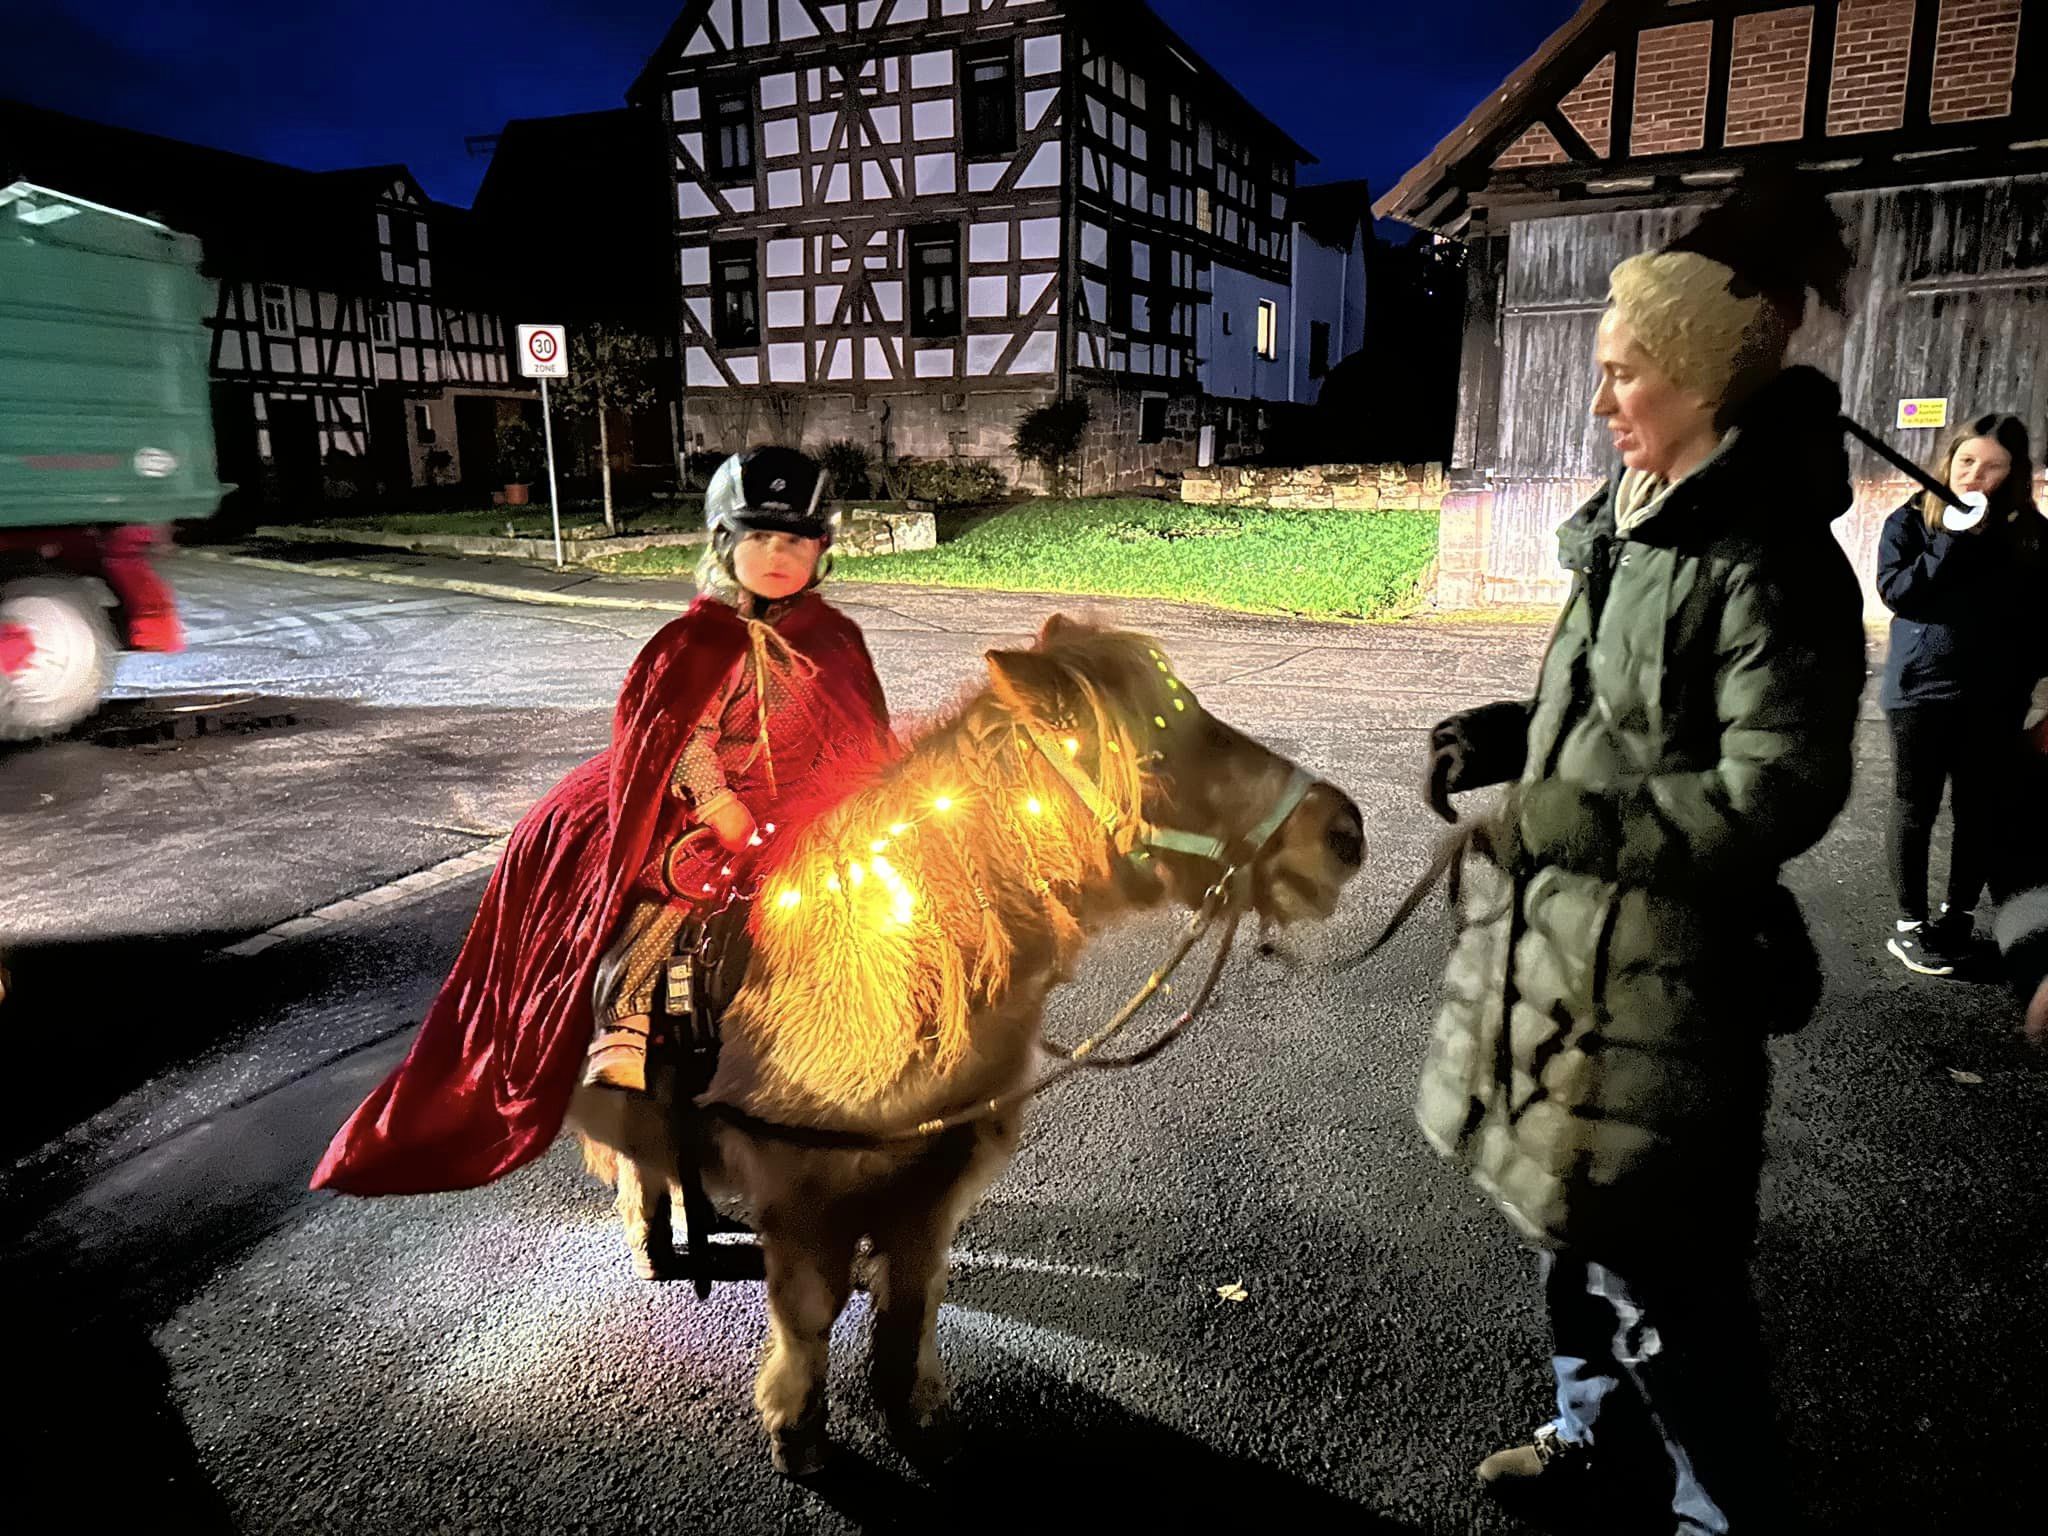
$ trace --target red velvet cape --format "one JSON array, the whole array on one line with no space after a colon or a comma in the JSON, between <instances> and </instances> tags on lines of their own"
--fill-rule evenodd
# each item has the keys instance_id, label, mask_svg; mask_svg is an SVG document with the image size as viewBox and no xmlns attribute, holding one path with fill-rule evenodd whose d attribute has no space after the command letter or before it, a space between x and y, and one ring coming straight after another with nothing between
<instances>
[{"instance_id":1,"label":"red velvet cape","mask_svg":"<svg viewBox=\"0 0 2048 1536\"><path fill-rule=\"evenodd\" d=\"M628 674L616 709L612 747L573 771L521 819L492 878L453 970L431 1007L407 1058L336 1133L311 1184L360 1196L472 1189L538 1158L559 1134L591 1040L593 975L640 876L674 827L681 804L668 790L670 775L688 737L750 645L746 624L723 602L704 598L647 644ZM819 684L847 724L847 751L873 758L887 738L886 706L859 628L813 593L776 623L778 635L819 666Z\"/></svg>"}]
</instances>

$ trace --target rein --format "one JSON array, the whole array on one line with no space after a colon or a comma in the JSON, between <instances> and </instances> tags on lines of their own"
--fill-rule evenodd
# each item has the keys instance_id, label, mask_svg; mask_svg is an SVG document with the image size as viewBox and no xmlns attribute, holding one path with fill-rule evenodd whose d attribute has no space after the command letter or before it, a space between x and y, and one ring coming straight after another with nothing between
<instances>
[{"instance_id":1,"label":"rein","mask_svg":"<svg viewBox=\"0 0 2048 1536\"><path fill-rule=\"evenodd\" d=\"M1123 1070L1152 1060L1182 1036L1211 1000L1231 953L1247 904L1251 864L1305 799L1315 780L1298 766L1260 823L1234 841L1152 825L1139 818L1129 858L1142 868L1156 851L1183 853L1218 864L1222 871L1165 960L1102 1028L1068 1051L1040 1043L1063 1060L1037 1080L1007 1093L897 1131L867 1133L801 1126L768 1120L724 1103L704 1107L704 1112L755 1136L818 1149L888 1152L931 1143L937 1137L1011 1113L1085 1070ZM1225 920L1222 934L1202 983L1191 1003L1156 1040L1122 1058L1102 1058L1101 1049L1125 1030L1168 983L1221 916ZM1032 743L1119 845L1125 818L1041 725L1027 721L1021 727Z\"/></svg>"}]
</instances>

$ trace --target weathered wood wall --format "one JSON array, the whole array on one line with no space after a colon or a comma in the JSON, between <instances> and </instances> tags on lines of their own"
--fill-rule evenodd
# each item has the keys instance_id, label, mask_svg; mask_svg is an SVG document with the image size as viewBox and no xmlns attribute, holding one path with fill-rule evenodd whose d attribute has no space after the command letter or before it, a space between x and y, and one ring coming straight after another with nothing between
<instances>
[{"instance_id":1,"label":"weathered wood wall","mask_svg":"<svg viewBox=\"0 0 2048 1536\"><path fill-rule=\"evenodd\" d=\"M1801 334L1794 355L1842 380L1846 410L1917 459L1933 453L1939 433L1894 431L1898 400L1931 395L1950 398L1952 417L1994 409L2018 414L2041 439L2048 434L2048 176L1838 194L1832 199L1858 258L1848 321L1819 314ZM1566 585L1555 563L1554 528L1613 468L1608 435L1588 411L1594 388L1593 342L1612 267L1629 255L1658 248L1692 220L1691 210L1666 209L1524 220L1511 226L1498 326L1500 379L1497 435L1490 454L1475 440L1471 466L1495 471L1485 522L1447 533L1443 583L1446 599L1459 605L1556 601ZM1836 529L1868 581L1881 521L1906 493L1901 477L1860 447L1852 455L1859 505ZM1486 350L1468 337L1468 357ZM1468 399L1485 394L1468 383Z\"/></svg>"}]
</instances>

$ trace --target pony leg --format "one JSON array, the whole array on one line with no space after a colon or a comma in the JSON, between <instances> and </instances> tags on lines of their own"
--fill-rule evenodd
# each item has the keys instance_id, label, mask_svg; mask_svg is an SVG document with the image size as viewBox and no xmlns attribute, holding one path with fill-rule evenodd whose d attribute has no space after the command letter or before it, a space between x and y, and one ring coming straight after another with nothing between
<instances>
[{"instance_id":1,"label":"pony leg","mask_svg":"<svg viewBox=\"0 0 2048 1536\"><path fill-rule=\"evenodd\" d=\"M673 1272L674 1263L668 1182L666 1173L622 1155L617 1160L618 1180L616 1206L638 1276L644 1280L659 1280Z\"/></svg>"},{"instance_id":2,"label":"pony leg","mask_svg":"<svg viewBox=\"0 0 2048 1536\"><path fill-rule=\"evenodd\" d=\"M792 1477L812 1476L823 1469L826 1447L826 1379L831 1329L851 1292L854 1240L811 1230L799 1233L762 1233L771 1329L765 1360L756 1382L755 1401L769 1436L775 1468Z\"/></svg>"},{"instance_id":3,"label":"pony leg","mask_svg":"<svg viewBox=\"0 0 2048 1536\"><path fill-rule=\"evenodd\" d=\"M936 1320L947 1286L947 1253L960 1221L944 1208L927 1210L875 1236L878 1263L869 1285L874 1305L871 1381L892 1437L908 1451L943 1457L950 1444L950 1389L936 1342Z\"/></svg>"}]
</instances>

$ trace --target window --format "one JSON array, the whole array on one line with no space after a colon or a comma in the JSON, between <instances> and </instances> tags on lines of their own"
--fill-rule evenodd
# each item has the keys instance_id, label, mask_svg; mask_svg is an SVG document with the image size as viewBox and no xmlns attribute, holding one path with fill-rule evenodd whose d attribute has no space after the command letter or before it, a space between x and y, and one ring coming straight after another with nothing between
<instances>
[{"instance_id":1,"label":"window","mask_svg":"<svg viewBox=\"0 0 2048 1536\"><path fill-rule=\"evenodd\" d=\"M917 338L934 339L958 336L962 330L960 291L960 233L957 225L935 225L913 228L910 233L910 256L912 297L911 334Z\"/></svg>"},{"instance_id":2,"label":"window","mask_svg":"<svg viewBox=\"0 0 2048 1536\"><path fill-rule=\"evenodd\" d=\"M962 80L965 151L970 159L987 159L1011 154L1017 149L1019 108L1012 48L1006 43L993 49L970 50L962 56Z\"/></svg>"},{"instance_id":3,"label":"window","mask_svg":"<svg viewBox=\"0 0 2048 1536\"><path fill-rule=\"evenodd\" d=\"M373 341L378 344L389 345L392 339L392 324L391 311L388 304L377 304L372 307L370 314L370 327Z\"/></svg>"},{"instance_id":4,"label":"window","mask_svg":"<svg viewBox=\"0 0 2048 1536\"><path fill-rule=\"evenodd\" d=\"M1277 359L1279 342L1277 304L1270 300L1260 300L1258 304L1258 325L1256 343L1256 350L1259 357L1269 360Z\"/></svg>"},{"instance_id":5,"label":"window","mask_svg":"<svg viewBox=\"0 0 2048 1536\"><path fill-rule=\"evenodd\" d=\"M754 125L752 92L750 88L710 95L707 108L708 171L713 180L721 184L743 183L753 180L755 167Z\"/></svg>"},{"instance_id":6,"label":"window","mask_svg":"<svg viewBox=\"0 0 2048 1536\"><path fill-rule=\"evenodd\" d=\"M281 285L265 284L262 288L262 305L263 327L267 334L290 337L294 333L290 297L286 288Z\"/></svg>"},{"instance_id":7,"label":"window","mask_svg":"<svg viewBox=\"0 0 2048 1536\"><path fill-rule=\"evenodd\" d=\"M1120 230L1112 233L1110 245L1109 324L1115 329L1129 331L1133 326L1133 311L1134 277L1132 240L1128 234Z\"/></svg>"},{"instance_id":8,"label":"window","mask_svg":"<svg viewBox=\"0 0 2048 1536\"><path fill-rule=\"evenodd\" d=\"M1148 394L1142 398L1139 428L1139 444L1156 444L1164 442L1166 437L1167 399L1164 395Z\"/></svg>"},{"instance_id":9,"label":"window","mask_svg":"<svg viewBox=\"0 0 2048 1536\"><path fill-rule=\"evenodd\" d=\"M1309 375L1312 379L1323 379L1330 371L1331 328L1328 322L1316 321L1310 324Z\"/></svg>"},{"instance_id":10,"label":"window","mask_svg":"<svg viewBox=\"0 0 2048 1536\"><path fill-rule=\"evenodd\" d=\"M435 443L437 439L430 412L427 405L423 403L416 403L414 407L414 415L417 439L423 445L430 445Z\"/></svg>"},{"instance_id":11,"label":"window","mask_svg":"<svg viewBox=\"0 0 2048 1536\"><path fill-rule=\"evenodd\" d=\"M1221 313L1221 329L1223 335L1228 336L1233 335L1233 320L1231 312L1224 309Z\"/></svg>"},{"instance_id":12,"label":"window","mask_svg":"<svg viewBox=\"0 0 2048 1536\"><path fill-rule=\"evenodd\" d=\"M757 254L752 242L732 242L712 246L713 283L713 326L715 339L721 347L733 348L757 346L760 338Z\"/></svg>"}]
</instances>

